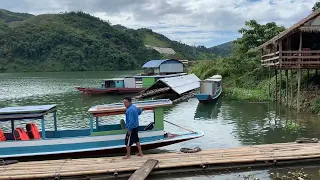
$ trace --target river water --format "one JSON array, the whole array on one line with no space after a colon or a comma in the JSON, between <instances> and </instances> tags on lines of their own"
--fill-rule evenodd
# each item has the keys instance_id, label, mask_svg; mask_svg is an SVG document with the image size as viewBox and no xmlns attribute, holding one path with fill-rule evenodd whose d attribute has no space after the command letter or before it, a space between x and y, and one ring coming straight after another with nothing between
<instances>
[{"instance_id":1,"label":"river water","mask_svg":"<svg viewBox=\"0 0 320 180\"><path fill-rule=\"evenodd\" d=\"M153 150L152 152L171 152L178 151L182 147L193 147L198 146L204 149L238 147L248 145L287 142L293 141L300 137L320 138L320 119L317 115L303 114L297 114L283 106L276 105L271 103L252 103L222 100L223 98L214 104L208 105L202 105L195 99L180 103L170 108L165 111L165 119L190 129L202 130L206 135L201 138ZM89 127L88 115L87 110L94 105L118 102L122 100L123 96L114 95L94 96L90 96L79 93L73 86L100 86L104 78L122 77L138 73L134 71L128 71L124 72L71 72L37 73L8 73L0 74L0 107L25 105L58 104L58 129L79 128L84 128ZM271 173L293 171L302 167L291 167L283 169L270 169L241 172L225 172L205 174L188 174L153 178L156 179L242 179L243 175L253 174L260 179L272 179ZM318 173L319 167L313 164L303 165L305 171L315 177ZM165 124L165 130L170 131L183 131L183 130L169 124ZM151 116L147 113L142 115L141 120L141 124L148 123L147 119ZM51 117L47 117L46 125L49 129L53 129ZM1 123L0 127L5 130L10 130L10 124ZM104 123L115 121L119 122L120 117L114 117L114 119L104 119Z\"/></svg>"}]
</instances>

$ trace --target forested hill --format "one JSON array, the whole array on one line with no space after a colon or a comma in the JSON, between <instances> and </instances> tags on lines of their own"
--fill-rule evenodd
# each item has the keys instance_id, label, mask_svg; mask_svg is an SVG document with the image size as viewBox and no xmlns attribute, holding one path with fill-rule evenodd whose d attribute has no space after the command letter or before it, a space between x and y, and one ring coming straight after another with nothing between
<instances>
[{"instance_id":1,"label":"forested hill","mask_svg":"<svg viewBox=\"0 0 320 180\"><path fill-rule=\"evenodd\" d=\"M29 18L34 16L35 15L24 13L17 13L9 11L4 9L0 9L0 21L5 22L3 23L8 23L20 21L23 21Z\"/></svg>"},{"instance_id":2,"label":"forested hill","mask_svg":"<svg viewBox=\"0 0 320 180\"><path fill-rule=\"evenodd\" d=\"M210 49L203 47L194 47L170 40L164 36L154 33L150 30L144 29L136 30L128 29L122 26L112 26L107 22L82 12L75 12L56 14L48 14L35 16L23 13L14 13L5 10L1 10L0 23L0 72L37 71L74 71L97 70L130 70L140 68L142 64L150 59L165 58L156 51L145 48L146 42L151 36L164 38L178 54L174 57L186 59L208 59L215 56Z\"/></svg>"}]
</instances>

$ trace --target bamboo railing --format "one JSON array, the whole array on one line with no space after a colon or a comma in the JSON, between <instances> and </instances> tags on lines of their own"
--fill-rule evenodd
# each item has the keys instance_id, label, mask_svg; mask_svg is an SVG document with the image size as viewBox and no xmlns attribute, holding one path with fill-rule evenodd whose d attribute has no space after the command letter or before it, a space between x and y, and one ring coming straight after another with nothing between
<instances>
[{"instance_id":1,"label":"bamboo railing","mask_svg":"<svg viewBox=\"0 0 320 180\"><path fill-rule=\"evenodd\" d=\"M320 68L320 50L304 50L300 51L279 51L272 53L264 55L261 58L261 63L263 67L283 68L292 69L299 69L297 68L307 69Z\"/></svg>"}]
</instances>

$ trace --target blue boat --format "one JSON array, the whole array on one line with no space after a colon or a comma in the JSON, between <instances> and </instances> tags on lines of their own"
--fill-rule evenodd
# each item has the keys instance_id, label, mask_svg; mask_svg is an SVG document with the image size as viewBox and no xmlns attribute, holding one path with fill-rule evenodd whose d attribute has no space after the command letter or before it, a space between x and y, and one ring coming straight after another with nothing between
<instances>
[{"instance_id":1,"label":"blue boat","mask_svg":"<svg viewBox=\"0 0 320 180\"><path fill-rule=\"evenodd\" d=\"M111 124L103 124L100 118L105 116L109 117L115 115L120 115L125 113L126 109L122 103L111 104L94 106L89 109L89 114L88 123L90 128L86 129L82 129L58 130L56 117L57 105L26 106L18 107L9 107L0 109L0 124L7 121L11 122L11 132L5 132L6 141L0 141L0 159L38 159L51 158L56 159L68 157L77 157L106 155L125 152L124 140L126 132L124 128L125 125L123 120L119 120L119 123ZM153 117L147 126L139 126L139 132L140 142L143 150L151 149L201 137L205 134L200 131L194 131L178 133L165 133L164 128L164 108L172 105L172 101L165 99L159 100L141 101L133 103L139 108L142 108L145 113L150 111L153 112ZM14 122L19 121L35 122L40 119L41 123L40 139L32 139L23 141L21 140L15 140L14 133L17 128ZM53 113L53 130L46 130L46 118L49 113ZM136 150L135 145L132 150Z\"/></svg>"},{"instance_id":2,"label":"blue boat","mask_svg":"<svg viewBox=\"0 0 320 180\"><path fill-rule=\"evenodd\" d=\"M195 94L195 96L201 103L205 103L213 101L220 97L220 96L222 92L222 76L220 75L215 75L211 77L200 82L200 92L199 94Z\"/></svg>"}]
</instances>

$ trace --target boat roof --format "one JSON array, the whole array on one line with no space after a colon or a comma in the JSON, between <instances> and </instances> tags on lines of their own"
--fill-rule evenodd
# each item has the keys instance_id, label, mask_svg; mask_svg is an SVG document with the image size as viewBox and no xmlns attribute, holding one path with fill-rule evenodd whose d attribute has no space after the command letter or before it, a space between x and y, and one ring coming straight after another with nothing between
<instances>
[{"instance_id":1,"label":"boat roof","mask_svg":"<svg viewBox=\"0 0 320 180\"><path fill-rule=\"evenodd\" d=\"M0 121L18 120L27 119L37 119L41 118L45 115L51 112L56 111L56 104L51 104L53 105L47 105L27 106L9 107L1 108L0 111Z\"/></svg>"},{"instance_id":2,"label":"boat roof","mask_svg":"<svg viewBox=\"0 0 320 180\"><path fill-rule=\"evenodd\" d=\"M125 78L137 78L152 77L159 78L163 77L165 78L170 77L174 77L178 76L187 75L187 73L175 73L177 74L162 75L141 75L129 76Z\"/></svg>"},{"instance_id":3,"label":"boat roof","mask_svg":"<svg viewBox=\"0 0 320 180\"><path fill-rule=\"evenodd\" d=\"M209 81L214 82L218 82L222 80L222 76L220 75L215 75L211 77L204 80L202 81Z\"/></svg>"},{"instance_id":4,"label":"boat roof","mask_svg":"<svg viewBox=\"0 0 320 180\"><path fill-rule=\"evenodd\" d=\"M104 79L104 81L123 81L125 79L123 78L111 78L107 79Z\"/></svg>"},{"instance_id":5,"label":"boat roof","mask_svg":"<svg viewBox=\"0 0 320 180\"><path fill-rule=\"evenodd\" d=\"M176 59L163 59L159 60L151 60L145 63L142 67L143 68L156 68L160 66L162 64L166 62L170 62L175 63L183 64L182 62Z\"/></svg>"},{"instance_id":6,"label":"boat roof","mask_svg":"<svg viewBox=\"0 0 320 180\"><path fill-rule=\"evenodd\" d=\"M91 107L88 111L89 113L94 115L96 117L101 116L114 115L119 114L123 114L126 112L126 108L123 103L112 103L114 104L99 105ZM157 100L153 100L141 101L133 102L132 104L136 106L137 108L141 108L145 110L152 110L155 108L160 107L164 107L172 105L172 101L168 99L161 99Z\"/></svg>"}]
</instances>

